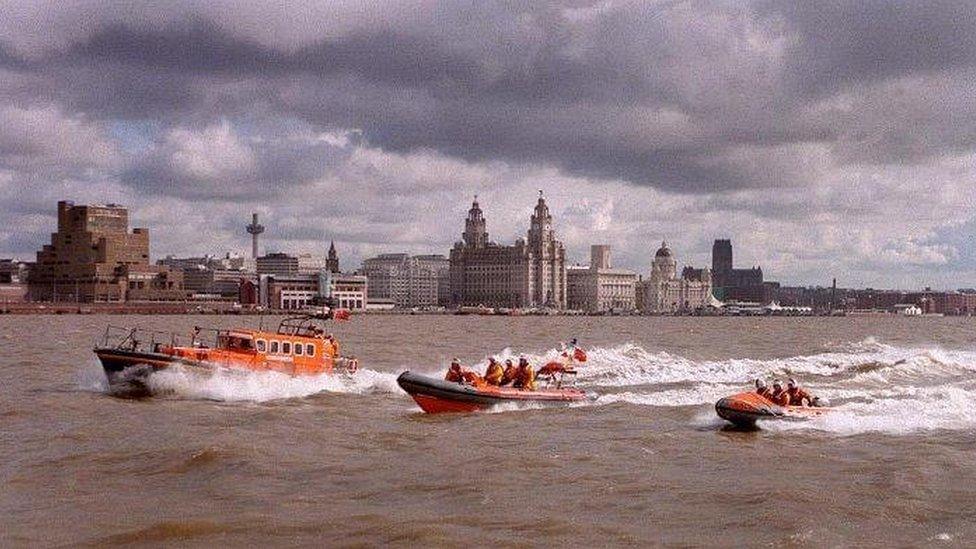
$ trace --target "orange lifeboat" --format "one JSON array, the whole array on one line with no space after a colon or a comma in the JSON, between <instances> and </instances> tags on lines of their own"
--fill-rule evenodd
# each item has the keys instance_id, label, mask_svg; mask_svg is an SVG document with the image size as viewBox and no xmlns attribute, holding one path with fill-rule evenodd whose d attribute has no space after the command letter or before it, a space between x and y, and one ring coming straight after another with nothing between
<instances>
[{"instance_id":1,"label":"orange lifeboat","mask_svg":"<svg viewBox=\"0 0 976 549\"><path fill-rule=\"evenodd\" d=\"M754 392L745 392L722 398L716 402L715 407L717 415L739 427L754 428L758 420L806 420L829 413L833 408L822 406L781 406Z\"/></svg>"},{"instance_id":2,"label":"orange lifeboat","mask_svg":"<svg viewBox=\"0 0 976 549\"><path fill-rule=\"evenodd\" d=\"M339 342L319 325L320 320L348 318L348 313L338 311L329 315L306 315L284 319L275 332L257 329L205 330L197 327L190 336L108 326L102 345L94 348L111 386L118 383L142 384L150 373L179 364L193 369L212 370L219 368L230 368L249 371L274 371L296 376L306 376L334 373L354 373L358 367L357 359L340 355ZM200 337L204 331L214 335L212 344L205 344Z\"/></svg>"}]
</instances>

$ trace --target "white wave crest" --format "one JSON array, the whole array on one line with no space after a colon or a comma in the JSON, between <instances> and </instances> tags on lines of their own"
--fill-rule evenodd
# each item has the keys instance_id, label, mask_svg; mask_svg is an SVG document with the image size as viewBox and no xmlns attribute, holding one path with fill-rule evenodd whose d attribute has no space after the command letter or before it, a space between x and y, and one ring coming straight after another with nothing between
<instances>
[{"instance_id":1,"label":"white wave crest","mask_svg":"<svg viewBox=\"0 0 976 549\"><path fill-rule=\"evenodd\" d=\"M146 384L153 394L172 394L185 398L224 401L241 401L264 402L275 400L305 397L324 392L361 394L372 393L391 393L399 391L393 374L361 369L353 375L323 374L315 376L293 376L271 371L256 372L237 369L218 369L211 372L199 372L193 369L176 366L150 374Z\"/></svg>"}]
</instances>

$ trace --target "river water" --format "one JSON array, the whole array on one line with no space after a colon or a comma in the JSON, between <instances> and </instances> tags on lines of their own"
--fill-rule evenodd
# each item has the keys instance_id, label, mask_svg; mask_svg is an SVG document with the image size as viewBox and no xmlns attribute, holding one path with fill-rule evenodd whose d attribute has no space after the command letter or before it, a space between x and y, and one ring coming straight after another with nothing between
<instances>
[{"instance_id":1,"label":"river water","mask_svg":"<svg viewBox=\"0 0 976 549\"><path fill-rule=\"evenodd\" d=\"M255 317L193 317L0 316L0 546L140 544L212 545L614 545L976 545L976 318L652 318L359 316L334 328L346 352L359 356L362 370L353 381L327 377L295 379L272 373L202 377L179 371L155 373L150 398L130 399L110 395L91 346L109 322L187 333L195 326L257 326ZM442 372L453 355L468 363L523 353L537 361L574 335L589 349L590 360L581 369L579 384L599 396L593 403L560 409L505 409L491 413L427 416L395 386L395 374L404 370ZM794 376L841 408L829 417L741 432L726 429L711 407L718 397L745 389L758 376Z\"/></svg>"}]
</instances>

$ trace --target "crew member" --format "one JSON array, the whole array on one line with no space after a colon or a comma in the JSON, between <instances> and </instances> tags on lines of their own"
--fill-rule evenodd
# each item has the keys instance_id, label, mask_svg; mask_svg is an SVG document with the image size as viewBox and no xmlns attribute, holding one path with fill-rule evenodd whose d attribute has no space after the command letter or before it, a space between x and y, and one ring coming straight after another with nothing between
<instances>
[{"instance_id":1,"label":"crew member","mask_svg":"<svg viewBox=\"0 0 976 549\"><path fill-rule=\"evenodd\" d=\"M789 396L789 404L793 406L809 406L813 403L813 398L811 394L799 387L794 379L790 378L787 384L787 392Z\"/></svg>"},{"instance_id":2,"label":"crew member","mask_svg":"<svg viewBox=\"0 0 976 549\"><path fill-rule=\"evenodd\" d=\"M768 387L766 381L760 378L755 379L756 393L761 396L768 399L771 398L772 392Z\"/></svg>"},{"instance_id":3,"label":"crew member","mask_svg":"<svg viewBox=\"0 0 976 549\"><path fill-rule=\"evenodd\" d=\"M484 379L487 384L495 386L500 386L504 377L504 371L500 363L498 363L494 357L489 357Z\"/></svg>"},{"instance_id":4,"label":"crew member","mask_svg":"<svg viewBox=\"0 0 976 549\"><path fill-rule=\"evenodd\" d=\"M587 362L587 355L584 349L578 346L577 338L573 338L570 342L570 346L571 356L574 361L579 362Z\"/></svg>"},{"instance_id":5,"label":"crew member","mask_svg":"<svg viewBox=\"0 0 976 549\"><path fill-rule=\"evenodd\" d=\"M459 360L456 358L453 360L445 377L445 381L460 383L464 380L462 368Z\"/></svg>"},{"instance_id":6,"label":"crew member","mask_svg":"<svg viewBox=\"0 0 976 549\"><path fill-rule=\"evenodd\" d=\"M773 383L773 391L769 398L775 403L781 406L788 406L790 402L790 397L788 392L784 390L781 380L777 379Z\"/></svg>"},{"instance_id":7,"label":"crew member","mask_svg":"<svg viewBox=\"0 0 976 549\"><path fill-rule=\"evenodd\" d=\"M516 380L517 369L514 365L511 359L506 359L505 363L505 367L503 375L500 386L504 386L512 384Z\"/></svg>"},{"instance_id":8,"label":"crew member","mask_svg":"<svg viewBox=\"0 0 976 549\"><path fill-rule=\"evenodd\" d=\"M532 391L536 390L535 372L528 362L528 360L523 357L519 361L519 365L516 372L516 378L513 387L528 391Z\"/></svg>"}]
</instances>

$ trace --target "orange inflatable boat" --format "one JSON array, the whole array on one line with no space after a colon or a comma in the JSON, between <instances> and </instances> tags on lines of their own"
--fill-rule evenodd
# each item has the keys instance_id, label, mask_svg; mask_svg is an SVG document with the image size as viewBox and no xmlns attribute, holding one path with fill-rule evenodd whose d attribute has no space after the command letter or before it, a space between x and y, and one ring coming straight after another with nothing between
<instances>
[{"instance_id":1,"label":"orange inflatable boat","mask_svg":"<svg viewBox=\"0 0 976 549\"><path fill-rule=\"evenodd\" d=\"M356 371L358 364L355 358L340 356L338 342L317 324L318 320L348 317L348 312L341 316L337 315L306 315L284 319L275 331L247 329L222 329L204 330L196 327L190 336L178 334L108 326L102 345L95 347L94 352L102 364L110 385L125 383L134 386L142 385L150 374L177 364L199 370L212 370L218 368L232 368L250 371L274 371L297 376L338 372L351 373ZM213 342L205 342L201 332L211 332Z\"/></svg>"},{"instance_id":2,"label":"orange inflatable boat","mask_svg":"<svg viewBox=\"0 0 976 549\"><path fill-rule=\"evenodd\" d=\"M740 427L754 427L759 420L805 420L825 414L833 410L833 408L827 407L781 406L754 392L746 392L719 399L714 406L718 416Z\"/></svg>"},{"instance_id":3,"label":"orange inflatable boat","mask_svg":"<svg viewBox=\"0 0 976 549\"><path fill-rule=\"evenodd\" d=\"M458 412L470 412L487 409L502 403L528 403L546 405L565 405L590 399L587 393L574 387L545 388L533 391L528 391L507 387L499 387L486 384L482 382L470 383L452 382L406 371L396 379L400 387L412 397L424 412L431 413Z\"/></svg>"}]
</instances>

